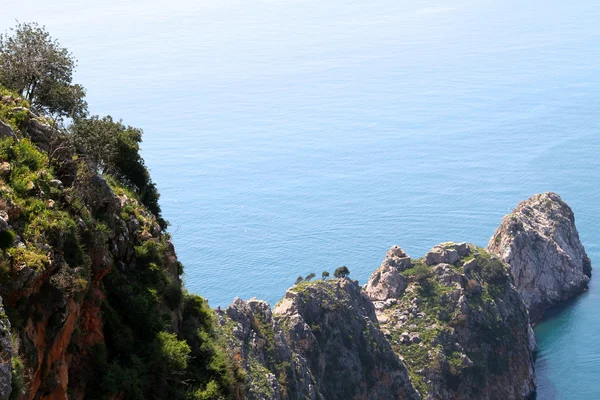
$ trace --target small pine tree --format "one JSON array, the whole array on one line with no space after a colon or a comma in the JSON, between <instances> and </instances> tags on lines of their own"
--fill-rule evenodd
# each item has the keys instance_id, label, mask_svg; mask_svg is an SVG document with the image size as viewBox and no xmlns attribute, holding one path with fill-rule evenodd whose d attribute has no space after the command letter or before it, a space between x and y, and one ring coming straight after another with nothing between
<instances>
[{"instance_id":1,"label":"small pine tree","mask_svg":"<svg viewBox=\"0 0 600 400\"><path fill-rule=\"evenodd\" d=\"M316 275L315 273L311 273L305 277L304 280L308 282L309 281L315 277Z\"/></svg>"},{"instance_id":2,"label":"small pine tree","mask_svg":"<svg viewBox=\"0 0 600 400\"><path fill-rule=\"evenodd\" d=\"M334 277L340 279L338 278L343 278L349 275L350 273L349 269L345 266L341 266L334 271Z\"/></svg>"},{"instance_id":3,"label":"small pine tree","mask_svg":"<svg viewBox=\"0 0 600 400\"><path fill-rule=\"evenodd\" d=\"M302 282L304 281L302 280L304 280L302 276L300 276L296 279L295 283L296 285Z\"/></svg>"},{"instance_id":4,"label":"small pine tree","mask_svg":"<svg viewBox=\"0 0 600 400\"><path fill-rule=\"evenodd\" d=\"M325 280L330 276L330 273L327 271L323 271L322 274L322 279Z\"/></svg>"}]
</instances>

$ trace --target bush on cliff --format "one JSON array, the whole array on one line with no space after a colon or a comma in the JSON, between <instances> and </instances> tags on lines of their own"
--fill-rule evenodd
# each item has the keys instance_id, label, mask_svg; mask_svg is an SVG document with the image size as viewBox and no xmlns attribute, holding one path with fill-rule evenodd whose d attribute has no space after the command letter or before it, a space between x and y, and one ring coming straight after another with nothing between
<instances>
[{"instance_id":1,"label":"bush on cliff","mask_svg":"<svg viewBox=\"0 0 600 400\"><path fill-rule=\"evenodd\" d=\"M350 273L349 269L345 266L341 266L334 271L334 277L337 278L342 278L348 276Z\"/></svg>"},{"instance_id":2,"label":"bush on cliff","mask_svg":"<svg viewBox=\"0 0 600 400\"><path fill-rule=\"evenodd\" d=\"M133 189L142 202L158 219L160 225L164 228L168 224L161 218L161 209L158 202L160 196L141 155L139 146L142 141L142 130L129 126L124 125L121 121L116 121L110 116L101 117L92 115L92 117L76 119L69 129L70 135L77 150L96 166L99 172L116 177L119 181Z\"/></svg>"}]
</instances>

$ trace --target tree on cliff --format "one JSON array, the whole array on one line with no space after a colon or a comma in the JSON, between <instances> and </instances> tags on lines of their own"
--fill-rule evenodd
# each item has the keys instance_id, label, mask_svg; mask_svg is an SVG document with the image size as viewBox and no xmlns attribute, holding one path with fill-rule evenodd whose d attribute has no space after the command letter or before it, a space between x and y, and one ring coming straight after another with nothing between
<instances>
[{"instance_id":1,"label":"tree on cliff","mask_svg":"<svg viewBox=\"0 0 600 400\"><path fill-rule=\"evenodd\" d=\"M76 61L71 53L50 36L44 27L34 23L19 23L4 34L0 34L0 83L8 88L13 90L28 100L35 111L51 115L55 120L60 120L65 117L73 118L85 115L87 110L87 104L84 100L85 90L81 85L71 83L76 64Z\"/></svg>"},{"instance_id":2,"label":"tree on cliff","mask_svg":"<svg viewBox=\"0 0 600 400\"><path fill-rule=\"evenodd\" d=\"M139 152L139 145L142 140L142 130L129 126L124 125L121 121L114 121L111 116L100 117L93 116L89 118L77 118L68 130L79 153L84 154L95 166L99 172L113 176L133 189L138 195L143 204L156 216L161 226L165 227L166 223L160 216L161 210L158 202L159 193Z\"/></svg>"},{"instance_id":3,"label":"tree on cliff","mask_svg":"<svg viewBox=\"0 0 600 400\"><path fill-rule=\"evenodd\" d=\"M313 279L316 275L315 273L311 273L305 277L304 280L308 282L309 281Z\"/></svg>"},{"instance_id":4,"label":"tree on cliff","mask_svg":"<svg viewBox=\"0 0 600 400\"><path fill-rule=\"evenodd\" d=\"M349 269L345 266L341 266L334 271L334 277L337 278L343 278L350 274L350 273Z\"/></svg>"},{"instance_id":5,"label":"tree on cliff","mask_svg":"<svg viewBox=\"0 0 600 400\"><path fill-rule=\"evenodd\" d=\"M327 271L323 271L322 274L322 279L325 280L330 276L330 273Z\"/></svg>"}]
</instances>

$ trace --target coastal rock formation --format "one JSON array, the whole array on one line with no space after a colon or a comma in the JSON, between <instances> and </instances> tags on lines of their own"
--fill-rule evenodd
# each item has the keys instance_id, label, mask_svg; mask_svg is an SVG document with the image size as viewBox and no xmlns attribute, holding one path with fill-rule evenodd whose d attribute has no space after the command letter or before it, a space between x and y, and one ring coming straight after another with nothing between
<instances>
[{"instance_id":1,"label":"coastal rock formation","mask_svg":"<svg viewBox=\"0 0 600 400\"><path fill-rule=\"evenodd\" d=\"M236 359L246 374L243 397L247 399L441 399L521 400L530 398L535 391L534 351L535 343L526 308L517 291L506 264L483 249L464 243L444 243L433 248L424 258L411 261L399 247L393 247L363 290L356 282L346 278L300 283L291 288L272 311L267 303L255 299L245 302L237 298L226 310L218 310L219 332L231 358Z\"/></svg>"},{"instance_id":2,"label":"coastal rock formation","mask_svg":"<svg viewBox=\"0 0 600 400\"><path fill-rule=\"evenodd\" d=\"M212 311L205 299L182 291L181 268L158 210L152 211L129 181L98 173L98 169L64 139L47 120L32 113L22 103L9 99L9 134L0 133L0 294L4 308L0 307L0 399L167 398L171 399L326 400L345 399L526 400L536 391L533 358L535 341L527 309L538 319L544 309L583 290L591 274L591 264L579 240L570 208L553 192L532 197L507 216L485 250L466 243L444 243L436 246L421 259L411 259L398 245L391 248L364 288L348 278L302 282L293 286L273 309L265 301L236 299L227 309Z\"/></svg>"},{"instance_id":3,"label":"coastal rock formation","mask_svg":"<svg viewBox=\"0 0 600 400\"><path fill-rule=\"evenodd\" d=\"M378 295L374 299L381 328L396 353L407 362L413 382L425 399L528 399L535 391L533 351L535 344L526 309L514 285L506 264L473 245L446 243L435 247L422 259L413 261L413 266L402 273L409 283L403 295L381 302Z\"/></svg>"},{"instance_id":4,"label":"coastal rock formation","mask_svg":"<svg viewBox=\"0 0 600 400\"><path fill-rule=\"evenodd\" d=\"M410 258L399 246L395 246L387 252L386 257L379 268L372 274L365 288L367 296L374 301L384 301L390 298L394 298L398 297L403 293L407 286L407 282L405 277L400 272L411 266Z\"/></svg>"},{"instance_id":5,"label":"coastal rock formation","mask_svg":"<svg viewBox=\"0 0 600 400\"><path fill-rule=\"evenodd\" d=\"M504 217L501 224L490 240L487 250L509 264L514 277L516 286L530 312L531 319L535 321L540 319L546 309L579 294L587 287L591 274L591 263L580 240L575 224L574 211L555 193L550 192L536 195L518 204L512 213Z\"/></svg>"},{"instance_id":6,"label":"coastal rock formation","mask_svg":"<svg viewBox=\"0 0 600 400\"><path fill-rule=\"evenodd\" d=\"M224 312L219 313L223 336L227 338L231 355L240 360L247 374L245 399L418 399L418 395L409 378L405 364L395 355L389 343L379 329L373 304L354 280L343 279L302 283L291 288L272 313L266 303L253 300L246 303L238 299Z\"/></svg>"}]
</instances>

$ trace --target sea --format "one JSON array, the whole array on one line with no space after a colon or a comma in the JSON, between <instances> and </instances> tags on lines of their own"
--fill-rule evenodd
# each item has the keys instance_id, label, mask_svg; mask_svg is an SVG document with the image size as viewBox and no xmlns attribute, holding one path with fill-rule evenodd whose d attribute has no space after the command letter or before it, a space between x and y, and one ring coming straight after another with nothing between
<instances>
[{"instance_id":1,"label":"sea","mask_svg":"<svg viewBox=\"0 0 600 400\"><path fill-rule=\"evenodd\" d=\"M112 116L144 130L143 156L160 191L162 208L184 269L187 290L206 297L212 307L226 307L235 297L264 299L274 305L298 277L347 265L351 277L364 284L392 245L400 245L411 256L420 257L434 245L446 241L467 241L484 247L502 219L521 201L536 193L555 190L574 209L578 230L594 267L600 268L600 12L597 1L517 0L353 0L179 0L53 0L1 1L0 31L20 22L39 22L79 59L75 80L87 88L91 113ZM539 347L537 352L538 400L600 399L600 284L593 277L588 292L551 312L535 329Z\"/></svg>"}]
</instances>

